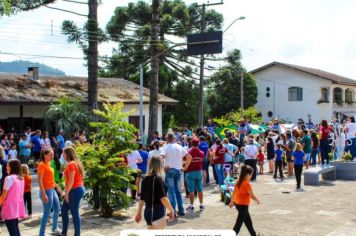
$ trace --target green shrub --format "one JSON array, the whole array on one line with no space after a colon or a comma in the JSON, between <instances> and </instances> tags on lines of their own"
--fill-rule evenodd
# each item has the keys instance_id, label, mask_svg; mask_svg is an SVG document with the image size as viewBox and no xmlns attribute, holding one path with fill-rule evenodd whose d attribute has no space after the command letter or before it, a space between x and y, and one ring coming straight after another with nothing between
<instances>
[{"instance_id":1,"label":"green shrub","mask_svg":"<svg viewBox=\"0 0 356 236\"><path fill-rule=\"evenodd\" d=\"M328 154L329 158L330 161L334 160L334 153L330 153Z\"/></svg>"},{"instance_id":2,"label":"green shrub","mask_svg":"<svg viewBox=\"0 0 356 236\"><path fill-rule=\"evenodd\" d=\"M343 155L343 159L346 161L350 161L352 158L352 157L351 153L347 153Z\"/></svg>"},{"instance_id":3,"label":"green shrub","mask_svg":"<svg viewBox=\"0 0 356 236\"><path fill-rule=\"evenodd\" d=\"M89 124L93 129L98 130L95 134L91 136L92 143L87 143L76 147L77 153L83 163L85 171L85 185L89 190L85 197L91 205L100 210L102 216L107 217L111 217L115 209L119 209L128 208L131 200L127 195L125 191L128 187L135 188L129 182L134 179L131 176L132 170L124 164L124 156L133 150L138 148L135 143L135 134L138 130L132 125L125 120L129 113L122 112L123 103L113 104L104 104L104 111L94 110L95 115L99 117L100 122L93 122Z\"/></svg>"}]
</instances>

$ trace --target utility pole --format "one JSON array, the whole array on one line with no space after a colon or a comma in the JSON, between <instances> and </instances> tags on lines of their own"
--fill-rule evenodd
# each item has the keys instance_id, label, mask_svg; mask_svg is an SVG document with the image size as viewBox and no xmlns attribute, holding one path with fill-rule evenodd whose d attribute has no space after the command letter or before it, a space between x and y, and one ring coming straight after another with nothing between
<instances>
[{"instance_id":1,"label":"utility pole","mask_svg":"<svg viewBox=\"0 0 356 236\"><path fill-rule=\"evenodd\" d=\"M240 75L240 117L243 118L244 104L244 95L243 91L244 77L244 72L242 71Z\"/></svg>"},{"instance_id":2,"label":"utility pole","mask_svg":"<svg viewBox=\"0 0 356 236\"><path fill-rule=\"evenodd\" d=\"M97 40L98 24L97 18L98 0L89 0L88 3L89 10L88 19L88 104L89 112L93 117L95 119L93 112L94 109L97 109L98 105L98 92L97 88L98 82L98 44Z\"/></svg>"},{"instance_id":3,"label":"utility pole","mask_svg":"<svg viewBox=\"0 0 356 236\"><path fill-rule=\"evenodd\" d=\"M200 70L199 89L199 104L198 108L199 110L198 117L198 121L199 127L201 127L202 129L204 122L204 110L203 105L204 91L204 62L205 62L204 58L204 54L203 53L200 57ZM202 11L201 28L201 33L204 33L206 29L205 15L206 7L208 6L219 5L223 4L223 1L219 2L221 3L210 3L206 4L198 5L198 7L202 7Z\"/></svg>"}]
</instances>

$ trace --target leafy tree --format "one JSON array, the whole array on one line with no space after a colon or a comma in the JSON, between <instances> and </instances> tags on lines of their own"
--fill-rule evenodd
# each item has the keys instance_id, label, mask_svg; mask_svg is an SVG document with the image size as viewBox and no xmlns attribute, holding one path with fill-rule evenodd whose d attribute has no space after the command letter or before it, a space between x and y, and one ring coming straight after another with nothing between
<instances>
[{"instance_id":1,"label":"leafy tree","mask_svg":"<svg viewBox=\"0 0 356 236\"><path fill-rule=\"evenodd\" d=\"M10 0L0 0L0 14L2 15L4 14L9 16L11 12L11 9Z\"/></svg>"},{"instance_id":2,"label":"leafy tree","mask_svg":"<svg viewBox=\"0 0 356 236\"><path fill-rule=\"evenodd\" d=\"M199 98L198 100L199 94L199 89L197 85L193 82L179 81L175 87L169 95L171 97L179 101L179 103L174 106L166 107L166 111L163 115L163 120L165 123L163 125L164 128L175 128L171 126L167 127L167 123L170 119L169 119L171 114L174 114L175 124L179 126L185 125L192 126L196 125L198 120L197 114L198 106Z\"/></svg>"},{"instance_id":3,"label":"leafy tree","mask_svg":"<svg viewBox=\"0 0 356 236\"><path fill-rule=\"evenodd\" d=\"M143 1L139 1L135 3L129 3L127 7L117 7L113 16L107 25L107 30L111 40L119 42L119 48L115 50L112 58L105 61L107 65L102 71L104 75L121 77L128 79L137 78L137 66L141 63L148 60L152 56L167 51L159 59L159 70L157 67L157 59L151 65L151 73L149 82L145 84L149 86L152 98L150 105L150 119L157 120L154 116L158 113L154 108L159 106L155 98L158 92L166 94L170 96L175 87L176 82L184 80L195 81L197 73L191 68L197 64L192 60L188 59L185 49L176 49L170 48L175 44L166 38L174 37L185 38L187 34L200 31L200 25L201 17L200 10L197 4L192 4L188 6L181 0L166 0L162 1L158 10L157 6L158 1L154 0L151 8L149 4ZM217 30L221 29L223 19L222 15L212 10L208 10L206 13L207 30ZM150 33L158 27L152 27L158 17L152 17L152 13L156 16L160 15L158 38L150 37ZM150 121L149 133L155 132L155 124ZM183 100L183 104L190 102L181 95L179 100ZM159 84L157 81L157 71L159 74ZM162 75L163 70L167 73ZM178 118L178 114L174 115Z\"/></svg>"},{"instance_id":4,"label":"leafy tree","mask_svg":"<svg viewBox=\"0 0 356 236\"><path fill-rule=\"evenodd\" d=\"M105 59L106 67L102 68L102 72L109 76L116 76L129 79L133 76L137 75L137 68L139 64L150 58L150 51L153 46L158 45L160 53L175 44L166 38L174 37L185 38L188 34L200 31L200 24L201 18L200 9L196 3L188 6L181 0L163 0L159 9L160 18L159 23L160 28L159 33L159 39L152 42L150 35L152 22L152 9L149 3L142 1L138 1L135 3L129 3L128 6L116 8L114 14L107 25L107 31L111 40L119 43L118 48L114 50L112 58ZM186 79L192 77L193 69L189 66L196 66L195 62L187 58L185 49L172 49L160 58L161 65L165 66L179 75L179 79ZM219 13L213 10L206 10L206 23L208 31L217 30L221 29L223 21L223 16ZM160 76L160 84L162 82Z\"/></svg>"},{"instance_id":5,"label":"leafy tree","mask_svg":"<svg viewBox=\"0 0 356 236\"><path fill-rule=\"evenodd\" d=\"M70 139L73 134L78 131L85 130L88 128L89 116L88 112L84 111L81 106L80 100L76 98L61 97L58 102L50 105L47 110L44 116L47 128L50 130L53 123L57 132L62 130L66 139Z\"/></svg>"},{"instance_id":6,"label":"leafy tree","mask_svg":"<svg viewBox=\"0 0 356 236\"><path fill-rule=\"evenodd\" d=\"M219 118L215 118L213 119L216 124L221 127L226 126L233 124L237 124L241 118L243 118L249 120L251 124L256 124L262 121L262 117L260 112L254 107L250 107L248 108L243 110L242 115L241 117L241 110L239 109L236 111L231 112L224 115Z\"/></svg>"},{"instance_id":7,"label":"leafy tree","mask_svg":"<svg viewBox=\"0 0 356 236\"><path fill-rule=\"evenodd\" d=\"M97 41L108 40L118 42L118 47L113 50L113 55L110 57L103 56L99 57L103 63L103 67L99 68L101 76L123 78L138 83L139 79L138 72L138 65L148 60L152 54L153 47L156 55L174 45L169 39L173 37L185 38L187 34L200 31L200 23L201 19L200 8L196 3L188 6L181 0L161 0L159 10L159 26L158 39L151 39L152 23L152 7L149 2L141 1L130 3L126 6L116 8L114 14L106 27L106 32L100 30L93 32L87 31L87 26L79 27L72 21L67 21L63 22L62 29L63 33L68 36L68 41L78 43L83 49L86 56L87 51L88 33L96 34ZM183 80L190 81L199 80L196 76L198 75L194 68L197 64L194 58L188 58L186 54L186 50L181 48L174 48L163 54L159 59L159 75L158 92L165 94L169 96L174 89L177 82ZM211 9L206 11L206 25L207 31L220 30L223 22L223 15ZM144 86L149 87L152 79L145 79L152 76L151 71L152 66L144 69ZM179 100L183 100L184 103L190 103L182 95ZM151 95L157 93L157 91L151 91Z\"/></svg>"},{"instance_id":8,"label":"leafy tree","mask_svg":"<svg viewBox=\"0 0 356 236\"><path fill-rule=\"evenodd\" d=\"M76 150L83 163L86 173L85 186L91 190L85 196L91 205L95 205L96 196L99 204L97 207L101 210L101 214L105 217L111 217L115 209L119 209L128 208L130 200L125 191L127 187L134 188L135 186L130 185L132 171L128 166L123 164L124 161L123 156L129 153L133 150L137 148L135 142L135 136L136 128L131 124L126 121L127 113L122 111L123 103L115 104L104 104L104 111L94 110L94 113L100 118L101 122L94 122L90 123L91 127L98 131L91 137L94 142L77 146ZM97 190L96 194L94 190Z\"/></svg>"},{"instance_id":9,"label":"leafy tree","mask_svg":"<svg viewBox=\"0 0 356 236\"><path fill-rule=\"evenodd\" d=\"M257 101L257 88L255 80L251 74L247 73L241 64L241 56L239 50L236 49L228 53L227 61L228 65L222 67L215 73L211 76L210 83L210 89L208 92L208 102L210 109L210 115L213 117L219 117L231 112L240 108L240 75L242 72L245 74L243 87L244 93L244 108L248 108L255 105Z\"/></svg>"},{"instance_id":10,"label":"leafy tree","mask_svg":"<svg viewBox=\"0 0 356 236\"><path fill-rule=\"evenodd\" d=\"M51 3L55 2L55 0L0 0L0 16L13 14L20 11L26 11L35 9L40 7L44 5L47 5Z\"/></svg>"}]
</instances>

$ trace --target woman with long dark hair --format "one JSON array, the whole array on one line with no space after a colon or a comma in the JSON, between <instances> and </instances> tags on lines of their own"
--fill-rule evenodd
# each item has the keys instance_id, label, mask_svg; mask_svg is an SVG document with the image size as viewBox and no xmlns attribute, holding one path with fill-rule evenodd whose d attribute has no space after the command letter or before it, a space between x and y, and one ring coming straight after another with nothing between
<instances>
[{"instance_id":1,"label":"woman with long dark hair","mask_svg":"<svg viewBox=\"0 0 356 236\"><path fill-rule=\"evenodd\" d=\"M253 173L253 169L247 165L242 165L241 170L239 178L235 185L233 193L230 204L229 205L231 209L234 205L238 212L238 216L235 224L233 228L236 234L238 234L244 222L249 232L252 236L256 235L250 215L248 210L250 203L250 198L254 200L260 205L260 202L253 192L252 188L249 182L251 180Z\"/></svg>"},{"instance_id":2,"label":"woman with long dark hair","mask_svg":"<svg viewBox=\"0 0 356 236\"><path fill-rule=\"evenodd\" d=\"M320 143L318 138L316 132L313 131L311 134L312 145L311 160L311 165L316 165L317 163L317 157L319 153L319 143Z\"/></svg>"},{"instance_id":3,"label":"woman with long dark hair","mask_svg":"<svg viewBox=\"0 0 356 236\"><path fill-rule=\"evenodd\" d=\"M273 134L271 133L269 133L266 139L266 142L265 146L267 154L267 158L269 165L269 172L271 175L274 171L274 161L273 161L275 154L275 143L272 137L273 137Z\"/></svg>"},{"instance_id":4,"label":"woman with long dark hair","mask_svg":"<svg viewBox=\"0 0 356 236\"><path fill-rule=\"evenodd\" d=\"M39 235L44 236L45 234L45 230L52 207L53 208L52 231L54 235L60 235L61 231L57 227L60 206L59 199L57 193L55 189L62 195L62 191L59 186L55 183L54 176L54 171L51 166L51 162L54 156L54 152L51 148L49 149L45 149L41 151L40 158L37 169L38 169L38 179L40 190L40 197L42 201L43 209L43 214L41 220L40 232Z\"/></svg>"},{"instance_id":5,"label":"woman with long dark hair","mask_svg":"<svg viewBox=\"0 0 356 236\"><path fill-rule=\"evenodd\" d=\"M62 225L63 223L62 235L67 235L68 226L69 220L69 209L72 215L74 226L74 236L80 236L80 217L79 212L80 202L84 195L85 191L83 182L84 170L83 166L80 160L79 160L73 147L70 146L63 149L63 157L68 163L64 171L65 181L65 199L62 205L61 211L62 215Z\"/></svg>"},{"instance_id":6,"label":"woman with long dark hair","mask_svg":"<svg viewBox=\"0 0 356 236\"><path fill-rule=\"evenodd\" d=\"M323 166L325 163L325 161L328 166L329 162L329 155L328 157L329 149L329 135L331 131L326 120L322 120L321 122L320 131L320 145L321 161Z\"/></svg>"}]
</instances>

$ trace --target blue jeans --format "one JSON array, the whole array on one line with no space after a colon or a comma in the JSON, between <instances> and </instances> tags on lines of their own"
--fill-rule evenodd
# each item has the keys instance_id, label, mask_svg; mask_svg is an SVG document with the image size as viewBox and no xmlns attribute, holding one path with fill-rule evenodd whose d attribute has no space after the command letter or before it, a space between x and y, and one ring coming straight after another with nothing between
<instances>
[{"instance_id":1,"label":"blue jeans","mask_svg":"<svg viewBox=\"0 0 356 236\"><path fill-rule=\"evenodd\" d=\"M219 187L220 186L224 184L224 165L222 164L215 164L215 169L218 180Z\"/></svg>"},{"instance_id":2,"label":"blue jeans","mask_svg":"<svg viewBox=\"0 0 356 236\"><path fill-rule=\"evenodd\" d=\"M202 180L205 181L206 181L207 185L209 182L210 177L209 172L209 170L210 162L208 158L206 156L204 159L203 165L203 169L206 173L206 180Z\"/></svg>"},{"instance_id":3,"label":"blue jeans","mask_svg":"<svg viewBox=\"0 0 356 236\"><path fill-rule=\"evenodd\" d=\"M67 235L68 226L69 220L69 211L71 212L73 219L74 227L75 231L74 235L77 236L81 235L80 234L80 225L81 225L79 212L80 202L83 196L84 196L85 190L83 186L82 186L70 190L69 195L69 204L65 201L63 202L61 210L62 216L62 226L63 224L62 233L63 235Z\"/></svg>"},{"instance_id":4,"label":"blue jeans","mask_svg":"<svg viewBox=\"0 0 356 236\"><path fill-rule=\"evenodd\" d=\"M45 234L45 230L52 207L53 209L52 229L52 231L57 229L58 218L59 214L60 206L59 200L56 192L53 187L52 189L47 190L45 191L48 198L48 202L46 203L43 202L41 191L39 194L41 201L42 199L43 210L43 214L41 220L40 232L39 234L40 236L44 236Z\"/></svg>"},{"instance_id":5,"label":"blue jeans","mask_svg":"<svg viewBox=\"0 0 356 236\"><path fill-rule=\"evenodd\" d=\"M316 162L316 158L319 152L319 151L318 147L317 149L312 149L311 156L311 165L316 165L317 161Z\"/></svg>"},{"instance_id":6,"label":"blue jeans","mask_svg":"<svg viewBox=\"0 0 356 236\"><path fill-rule=\"evenodd\" d=\"M321 140L320 141L320 146L321 160L323 165L325 164L323 163L329 164L329 157L328 153L329 145L329 140L323 139Z\"/></svg>"},{"instance_id":7,"label":"blue jeans","mask_svg":"<svg viewBox=\"0 0 356 236\"><path fill-rule=\"evenodd\" d=\"M173 168L170 168L166 173L166 175L165 180L168 187L168 196L171 204L174 210L176 211L176 204L178 204L178 212L181 214L185 213L184 212L183 201L180 189L181 185L181 171Z\"/></svg>"},{"instance_id":8,"label":"blue jeans","mask_svg":"<svg viewBox=\"0 0 356 236\"><path fill-rule=\"evenodd\" d=\"M187 189L189 193L194 192L196 189L198 193L203 191L203 176L202 171L191 171L193 172L188 172L186 175L186 181Z\"/></svg>"},{"instance_id":9,"label":"blue jeans","mask_svg":"<svg viewBox=\"0 0 356 236\"><path fill-rule=\"evenodd\" d=\"M240 145L243 146L245 146L244 142L245 134L240 134L240 138L239 136L240 140L238 141L240 141Z\"/></svg>"}]
</instances>

